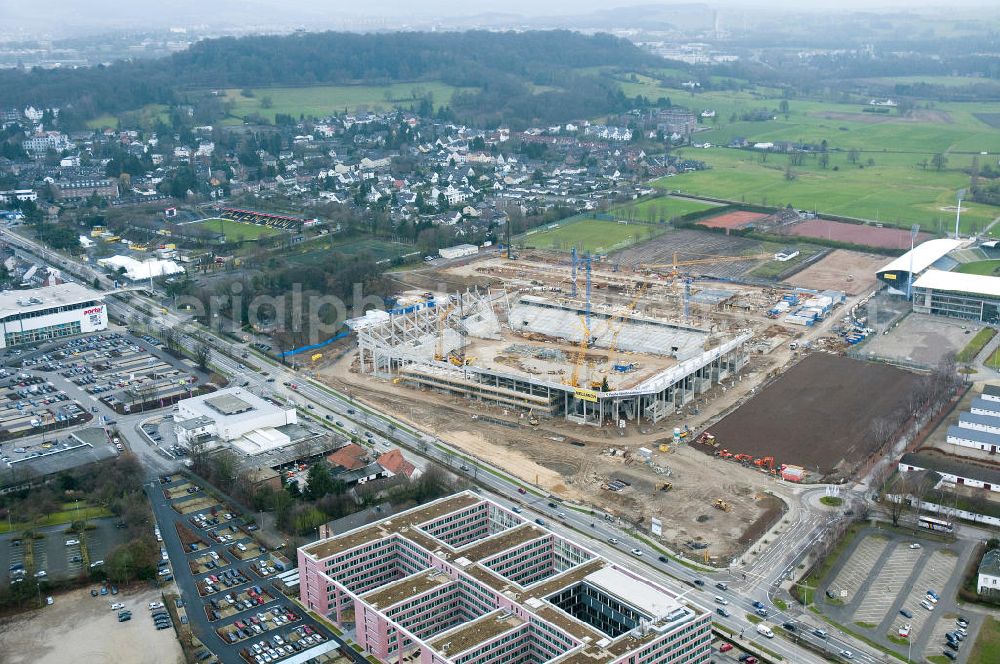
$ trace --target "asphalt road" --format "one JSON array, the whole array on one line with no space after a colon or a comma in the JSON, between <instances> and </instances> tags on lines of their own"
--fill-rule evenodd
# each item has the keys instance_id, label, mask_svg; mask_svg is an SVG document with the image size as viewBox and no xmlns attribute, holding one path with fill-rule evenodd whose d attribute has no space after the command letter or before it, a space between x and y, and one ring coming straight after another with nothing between
<instances>
[{"instance_id":1,"label":"asphalt road","mask_svg":"<svg viewBox=\"0 0 1000 664\"><path fill-rule=\"evenodd\" d=\"M146 482L145 488L170 561L175 582L186 604L190 627L196 636L225 664L245 664L238 652L252 643L278 635L283 636L293 629L307 624L326 637L326 641L309 652L311 657L336 649L340 645L333 634L270 585L270 579L258 576L248 568L256 558L243 561L235 561L232 554L225 550L233 543L218 543L190 522L188 518L198 513L207 513L208 509L183 516L173 510L163 492L164 488L188 481L165 484L156 479ZM197 588L195 575L190 572L188 558L206 555L210 550L233 561L232 567L246 569L247 583L228 588L210 597L219 598L228 593L238 593L253 585L258 585L276 599L214 623L210 621L204 608L209 598L201 598ZM291 609L299 616L299 620L234 644L225 643L215 632L216 627L230 624L238 619L266 611L278 605ZM181 523L198 533L210 546L195 553L186 553L175 528L175 523ZM223 523L237 525L241 523L238 518ZM360 664L364 663L364 658L356 658ZM294 656L304 655L305 651Z\"/></svg>"},{"instance_id":2,"label":"asphalt road","mask_svg":"<svg viewBox=\"0 0 1000 664\"><path fill-rule=\"evenodd\" d=\"M595 516L572 509L562 509L567 518L559 520L548 506L549 499L533 493L520 494L521 483L497 469L473 461L433 436L397 422L387 415L356 404L346 395L314 383L284 366L251 353L246 361L237 359L247 350L244 344L237 344L199 329L183 316L163 312L154 314L156 324L181 330L180 343L191 351L203 341L213 349L211 363L217 370L234 378L237 385L249 380L248 389L271 392L302 405L313 404L311 412L322 418L326 414L345 422L345 427L371 431L392 443L466 474L493 498L512 504L520 504L532 518L543 518L552 529L569 531L601 544L597 548L618 562L632 566L643 566L660 582L678 593L712 593L696 599L710 610L714 609L712 598L717 594L729 601L730 618L715 615L716 621L737 632L742 631L790 661L807 664L822 662L821 658L787 640L756 638L755 627L744 615L753 612L753 594L768 602L768 624L778 624L795 618L780 611L769 601L770 593L760 587L771 588L776 580L808 550L808 545L823 534L822 519L805 520L768 556L770 563L762 566L744 590L713 588L716 582L733 580L729 573L701 573L672 562L662 563L646 544L598 520ZM854 661L870 664L883 661L883 655L875 656L848 637L837 636L833 628L826 628L832 635L825 639L799 633L798 637L827 652L834 660L842 649L852 651ZM69 263L66 258L23 238L3 232L7 240L89 280L98 273L88 266ZM130 303L108 299L111 310L124 319L136 312L147 315L134 305L141 303L147 311L159 312L161 304L134 293ZM154 453L142 457L156 468L164 468L163 460ZM612 535L623 543L610 551L605 542ZM703 592L693 584L695 578L705 579L707 587ZM267 376L244 365L259 365ZM299 387L293 391L282 384L295 383ZM276 378L274 383L267 382L268 377ZM634 549L642 555L627 553Z\"/></svg>"}]
</instances>

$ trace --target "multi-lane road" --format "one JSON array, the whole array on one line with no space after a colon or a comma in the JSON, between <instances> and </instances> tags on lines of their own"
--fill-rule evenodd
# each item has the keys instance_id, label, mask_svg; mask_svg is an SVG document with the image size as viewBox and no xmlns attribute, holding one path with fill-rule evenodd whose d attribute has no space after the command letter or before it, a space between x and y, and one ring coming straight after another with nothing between
<instances>
[{"instance_id":1,"label":"multi-lane road","mask_svg":"<svg viewBox=\"0 0 1000 664\"><path fill-rule=\"evenodd\" d=\"M109 313L122 320L153 316L154 325L176 329L179 343L190 351L203 342L212 349L210 363L213 368L252 390L293 401L330 428L338 421L344 424L340 431L370 431L383 441L399 446L466 476L492 498L521 510L529 518L542 520L547 527L590 540L590 546L613 561L642 568L667 586L714 611L716 595L727 601L728 618L716 613L715 620L736 634L762 642L748 616L755 614L754 601L763 602L769 613L766 622L777 625L793 621L797 626L793 639L774 638L765 646L791 662L811 664L826 660L797 644L801 641L835 659L844 651L851 651L853 661L873 664L884 659L871 653L853 639L826 625L827 637L812 634L813 618L782 612L771 602L774 590L839 516L812 508L812 502L824 489L799 492L793 522L758 555L753 563L737 571L705 571L690 563L682 564L651 547L599 513L560 503L530 486L451 447L438 438L359 403L347 395L320 384L275 361L249 352L245 344L237 343L192 323L186 316L163 310L161 304L138 293L119 299L108 293ZM5 232L3 240L88 282L98 275L90 266L79 264L19 236ZM168 470L166 459L146 453L153 475Z\"/></svg>"}]
</instances>

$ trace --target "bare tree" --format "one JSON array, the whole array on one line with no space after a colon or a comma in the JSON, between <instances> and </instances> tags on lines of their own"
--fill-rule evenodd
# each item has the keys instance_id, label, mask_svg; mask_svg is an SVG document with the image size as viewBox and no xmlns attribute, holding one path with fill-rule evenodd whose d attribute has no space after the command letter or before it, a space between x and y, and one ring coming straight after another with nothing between
<instances>
[{"instance_id":1,"label":"bare tree","mask_svg":"<svg viewBox=\"0 0 1000 664\"><path fill-rule=\"evenodd\" d=\"M211 357L211 349L206 343L200 342L194 349L196 362L199 368L203 371L207 371Z\"/></svg>"},{"instance_id":2,"label":"bare tree","mask_svg":"<svg viewBox=\"0 0 1000 664\"><path fill-rule=\"evenodd\" d=\"M893 526L898 526L901 518L909 506L909 501L910 483L906 473L898 473L889 477L883 485L882 495L888 504L888 509Z\"/></svg>"}]
</instances>

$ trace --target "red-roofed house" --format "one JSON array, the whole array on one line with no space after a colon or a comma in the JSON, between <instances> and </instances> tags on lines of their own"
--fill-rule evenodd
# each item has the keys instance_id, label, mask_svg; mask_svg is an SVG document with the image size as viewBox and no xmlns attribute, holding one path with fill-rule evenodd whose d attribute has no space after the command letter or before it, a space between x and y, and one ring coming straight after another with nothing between
<instances>
[{"instance_id":1,"label":"red-roofed house","mask_svg":"<svg viewBox=\"0 0 1000 664\"><path fill-rule=\"evenodd\" d=\"M351 443L338 449L326 457L327 462L335 468L340 468L348 471L357 470L367 465L366 459L367 455L367 451L356 443Z\"/></svg>"},{"instance_id":2,"label":"red-roofed house","mask_svg":"<svg viewBox=\"0 0 1000 664\"><path fill-rule=\"evenodd\" d=\"M404 458L400 449L396 448L380 455L377 460L377 463L395 475L400 475L404 476L408 479L412 477L416 470L415 466Z\"/></svg>"}]
</instances>

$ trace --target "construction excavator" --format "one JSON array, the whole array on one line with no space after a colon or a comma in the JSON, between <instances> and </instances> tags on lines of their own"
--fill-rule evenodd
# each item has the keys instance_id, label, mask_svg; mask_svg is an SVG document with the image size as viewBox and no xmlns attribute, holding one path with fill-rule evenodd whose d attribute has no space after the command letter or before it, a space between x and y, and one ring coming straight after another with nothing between
<instances>
[{"instance_id":1,"label":"construction excavator","mask_svg":"<svg viewBox=\"0 0 1000 664\"><path fill-rule=\"evenodd\" d=\"M755 466L759 467L762 471L766 469L770 474L775 474L775 459L771 455L766 457L759 458L753 461Z\"/></svg>"},{"instance_id":2,"label":"construction excavator","mask_svg":"<svg viewBox=\"0 0 1000 664\"><path fill-rule=\"evenodd\" d=\"M722 511L729 512L731 508L730 504L725 501L721 499L716 499L714 503L714 507Z\"/></svg>"}]
</instances>

